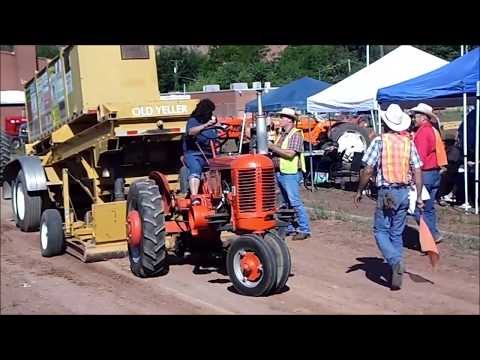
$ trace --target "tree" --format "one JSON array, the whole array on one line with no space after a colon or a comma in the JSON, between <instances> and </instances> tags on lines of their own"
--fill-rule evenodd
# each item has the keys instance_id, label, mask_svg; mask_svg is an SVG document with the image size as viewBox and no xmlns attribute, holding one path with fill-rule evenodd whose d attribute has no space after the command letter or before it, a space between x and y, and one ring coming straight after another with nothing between
<instances>
[{"instance_id":1,"label":"tree","mask_svg":"<svg viewBox=\"0 0 480 360\"><path fill-rule=\"evenodd\" d=\"M165 93L171 91L178 90L180 89L174 89L175 85L175 77L177 77L177 82L180 87L183 84L189 84L195 81L199 75L201 67L202 68L206 60L205 56L195 51L180 47L178 48L160 48L157 52L157 71L158 75L160 92ZM177 65L177 73L175 74L174 72L175 60Z\"/></svg>"},{"instance_id":2,"label":"tree","mask_svg":"<svg viewBox=\"0 0 480 360\"><path fill-rule=\"evenodd\" d=\"M36 47L37 57L42 57L46 58L51 59L59 55L60 50L58 46L54 45L37 45Z\"/></svg>"},{"instance_id":3,"label":"tree","mask_svg":"<svg viewBox=\"0 0 480 360\"><path fill-rule=\"evenodd\" d=\"M352 70L358 66L358 62L355 57L355 55L350 53L346 46L339 45L331 46L325 46L315 45L309 46L304 45L300 46L290 46L285 49L275 65L275 84L282 85L301 77L308 76L328 82L334 83L339 81L348 76L348 60L351 59Z\"/></svg>"},{"instance_id":4,"label":"tree","mask_svg":"<svg viewBox=\"0 0 480 360\"><path fill-rule=\"evenodd\" d=\"M265 45L215 45L210 47L208 54L207 70L214 70L219 66L221 66L226 63L236 62L242 64L250 64L263 61L268 49Z\"/></svg>"}]
</instances>

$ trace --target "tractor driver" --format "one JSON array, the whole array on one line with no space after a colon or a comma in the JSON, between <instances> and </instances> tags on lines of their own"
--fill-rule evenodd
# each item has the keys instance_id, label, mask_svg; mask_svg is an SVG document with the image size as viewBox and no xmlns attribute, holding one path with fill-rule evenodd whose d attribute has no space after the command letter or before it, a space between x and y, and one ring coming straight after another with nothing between
<instances>
[{"instance_id":1,"label":"tractor driver","mask_svg":"<svg viewBox=\"0 0 480 360\"><path fill-rule=\"evenodd\" d=\"M214 140L218 139L218 135L216 129L210 128L216 125L217 121L213 114L216 105L209 99L202 99L197 105L187 122L186 129L186 135L183 140L184 162L189 171L189 175L188 179L192 205L196 205L200 204L200 200L197 196L202 172L203 168L207 166L207 162L206 158L212 158L213 156L210 140Z\"/></svg>"}]
</instances>

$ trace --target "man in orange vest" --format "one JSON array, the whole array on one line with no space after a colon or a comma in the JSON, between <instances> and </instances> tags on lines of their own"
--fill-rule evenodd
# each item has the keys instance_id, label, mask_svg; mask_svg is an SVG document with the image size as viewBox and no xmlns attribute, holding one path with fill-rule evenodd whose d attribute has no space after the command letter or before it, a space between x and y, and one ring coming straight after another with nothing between
<instances>
[{"instance_id":1,"label":"man in orange vest","mask_svg":"<svg viewBox=\"0 0 480 360\"><path fill-rule=\"evenodd\" d=\"M431 233L437 243L441 242L441 236L437 226L437 219L435 207L436 196L440 186L441 178L440 169L448 164L445 149L440 134L433 124L439 121L431 106L421 103L410 110L414 115L416 130L414 137L414 142L422 162L422 180L431 198L425 202L424 213L424 219ZM418 223L420 219L420 212L416 209L415 216Z\"/></svg>"},{"instance_id":2,"label":"man in orange vest","mask_svg":"<svg viewBox=\"0 0 480 360\"><path fill-rule=\"evenodd\" d=\"M380 111L381 117L386 126L382 135L375 138L366 151L362 159L365 167L361 173L357 194L354 199L354 203L357 207L362 198L362 192L376 169L377 170L376 183L378 190L378 194L374 220L374 233L377 244L383 256L392 269L391 290L399 290L402 285L402 277L405 270L403 259L403 232L405 227L409 200L410 185L413 168L416 178L420 180L416 182L417 194L416 206L422 209L423 203L421 196L422 183L420 169L422 164L414 143L404 131L410 127L411 119L397 104L391 104L386 112Z\"/></svg>"}]
</instances>

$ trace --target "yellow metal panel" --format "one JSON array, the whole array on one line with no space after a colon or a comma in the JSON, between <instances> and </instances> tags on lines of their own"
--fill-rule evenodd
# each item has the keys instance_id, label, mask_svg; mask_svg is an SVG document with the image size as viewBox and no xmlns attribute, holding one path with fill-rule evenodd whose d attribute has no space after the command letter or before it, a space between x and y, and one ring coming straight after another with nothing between
<instances>
[{"instance_id":1,"label":"yellow metal panel","mask_svg":"<svg viewBox=\"0 0 480 360\"><path fill-rule=\"evenodd\" d=\"M59 174L57 174L57 173L53 167L44 167L45 172L47 176L47 181L51 184L59 185L62 184L62 181Z\"/></svg>"},{"instance_id":2,"label":"yellow metal panel","mask_svg":"<svg viewBox=\"0 0 480 360\"><path fill-rule=\"evenodd\" d=\"M62 178L63 188L62 186L63 194L64 215L65 223L65 233L68 237L71 233L72 213L70 211L70 207L69 186L68 169L64 168L62 170Z\"/></svg>"},{"instance_id":3,"label":"yellow metal panel","mask_svg":"<svg viewBox=\"0 0 480 360\"><path fill-rule=\"evenodd\" d=\"M81 71L79 59L79 55L78 50L79 46L73 46L70 51L69 58L71 73L72 91L69 95L68 100L70 108L70 114L73 118L75 114L79 115L83 108L83 99L81 85ZM67 83L64 87L68 88Z\"/></svg>"},{"instance_id":4,"label":"yellow metal panel","mask_svg":"<svg viewBox=\"0 0 480 360\"><path fill-rule=\"evenodd\" d=\"M93 225L96 243L116 241L126 239L127 235L126 230L126 218L127 206L126 201L118 201L114 202L99 204L93 204L92 208L93 220Z\"/></svg>"},{"instance_id":5,"label":"yellow metal panel","mask_svg":"<svg viewBox=\"0 0 480 360\"><path fill-rule=\"evenodd\" d=\"M98 105L110 102L146 102L158 101L160 96L159 94L154 46L149 45L149 59L141 59L123 60L121 56L121 50L120 45L81 45L76 47L79 55L81 79L81 84L83 96L83 105L84 111L90 109L96 109Z\"/></svg>"},{"instance_id":6,"label":"yellow metal panel","mask_svg":"<svg viewBox=\"0 0 480 360\"><path fill-rule=\"evenodd\" d=\"M94 127L89 128L70 139L56 146L53 153L53 161L60 161L94 146L104 140L107 140L112 134L112 125L109 121L104 123L101 123Z\"/></svg>"},{"instance_id":7,"label":"yellow metal panel","mask_svg":"<svg viewBox=\"0 0 480 360\"><path fill-rule=\"evenodd\" d=\"M65 124L58 129L53 132L52 135L52 142L55 143L61 143L73 137L74 135L73 131L72 131L70 126L67 124Z\"/></svg>"}]
</instances>

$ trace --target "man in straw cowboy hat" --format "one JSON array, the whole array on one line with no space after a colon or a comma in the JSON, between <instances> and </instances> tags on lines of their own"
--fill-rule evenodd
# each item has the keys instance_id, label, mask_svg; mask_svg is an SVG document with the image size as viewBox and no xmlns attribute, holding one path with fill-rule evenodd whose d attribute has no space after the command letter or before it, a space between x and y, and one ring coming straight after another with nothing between
<instances>
[{"instance_id":1,"label":"man in straw cowboy hat","mask_svg":"<svg viewBox=\"0 0 480 360\"><path fill-rule=\"evenodd\" d=\"M435 208L435 199L440 186L441 178L440 172L441 168L447 165L446 152L439 132L435 129L433 125L438 122L438 118L433 112L432 106L422 103L409 110L414 116L416 131L414 137L414 142L423 165L422 166L422 180L431 198L426 200L424 210L424 218L427 225L434 238L437 243L441 241L440 233L437 227L437 220ZM415 213L417 223L421 219L418 209Z\"/></svg>"},{"instance_id":2,"label":"man in straw cowboy hat","mask_svg":"<svg viewBox=\"0 0 480 360\"><path fill-rule=\"evenodd\" d=\"M301 130L296 128L295 124L297 117L294 109L288 108L283 108L279 114L280 118L279 125L283 131L274 144L269 143L268 148L274 155L273 160L276 171L276 179L285 202L285 205L296 210L298 218L298 229L294 229L293 224L289 224L287 232L297 232L291 240L303 240L311 236L311 232L307 213L300 195L300 180L301 172L305 172L305 166L303 138Z\"/></svg>"},{"instance_id":3,"label":"man in straw cowboy hat","mask_svg":"<svg viewBox=\"0 0 480 360\"><path fill-rule=\"evenodd\" d=\"M420 180L416 182L417 194L416 206L422 209L423 203L421 196L422 183L420 169L422 164L416 149L415 145L405 133L411 123L411 119L397 104L391 104L386 112L380 111L381 118L386 126L383 134L374 139L364 154L362 162L366 165L361 174L357 193L353 201L357 207L360 202L363 190L376 169L377 173L376 182L378 189L378 196L374 219L374 233L377 244L383 256L392 269L391 290L400 290L402 283L402 276L405 269L403 259L403 241L402 236L406 222L407 212L409 205L409 185L411 181L412 169L414 169L415 175Z\"/></svg>"}]
</instances>

